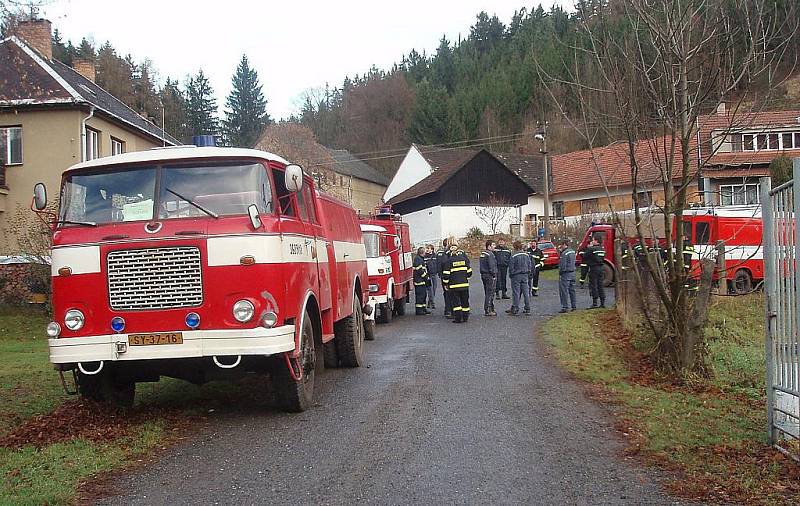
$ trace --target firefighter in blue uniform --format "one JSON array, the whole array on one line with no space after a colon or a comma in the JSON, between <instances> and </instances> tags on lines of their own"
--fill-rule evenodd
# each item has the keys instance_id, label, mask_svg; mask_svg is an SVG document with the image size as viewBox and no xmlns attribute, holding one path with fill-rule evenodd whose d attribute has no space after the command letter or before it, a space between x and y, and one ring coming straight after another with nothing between
<instances>
[{"instance_id":1,"label":"firefighter in blue uniform","mask_svg":"<svg viewBox=\"0 0 800 506\"><path fill-rule=\"evenodd\" d=\"M588 275L590 292L593 302L591 308L605 308L605 302L606 298L604 286L605 251L602 245L601 239L597 236L593 236L589 245L584 251L582 257L580 281L582 285Z\"/></svg>"},{"instance_id":2,"label":"firefighter in blue uniform","mask_svg":"<svg viewBox=\"0 0 800 506\"><path fill-rule=\"evenodd\" d=\"M424 246L417 249L417 254L413 260L413 280L415 288L415 303L416 315L425 315L430 313L427 308L427 290L430 280L424 259L425 250Z\"/></svg>"},{"instance_id":3,"label":"firefighter in blue uniform","mask_svg":"<svg viewBox=\"0 0 800 506\"><path fill-rule=\"evenodd\" d=\"M463 250L459 249L456 243L452 239L449 243L449 254L443 272L443 281L447 288L452 306L453 323L463 323L468 321L470 313L469 296L469 280L472 275L472 270L470 264L470 260Z\"/></svg>"}]
</instances>

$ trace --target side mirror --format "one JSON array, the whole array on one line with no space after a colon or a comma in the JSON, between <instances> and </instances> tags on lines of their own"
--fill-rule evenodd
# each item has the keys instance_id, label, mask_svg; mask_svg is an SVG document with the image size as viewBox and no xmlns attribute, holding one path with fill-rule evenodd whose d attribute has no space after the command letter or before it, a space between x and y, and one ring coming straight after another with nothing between
<instances>
[{"instance_id":1,"label":"side mirror","mask_svg":"<svg viewBox=\"0 0 800 506\"><path fill-rule=\"evenodd\" d=\"M46 188L43 183L37 183L34 187L34 206L36 210L41 211L45 210L47 203L47 197Z\"/></svg>"},{"instance_id":2,"label":"side mirror","mask_svg":"<svg viewBox=\"0 0 800 506\"><path fill-rule=\"evenodd\" d=\"M291 164L285 167L285 185L288 191L293 192L297 192L301 190L303 185L303 170L299 165Z\"/></svg>"},{"instance_id":3,"label":"side mirror","mask_svg":"<svg viewBox=\"0 0 800 506\"><path fill-rule=\"evenodd\" d=\"M257 230L262 227L262 222L260 218L258 207L254 204L251 204L248 208L248 213L251 223L252 227Z\"/></svg>"}]
</instances>

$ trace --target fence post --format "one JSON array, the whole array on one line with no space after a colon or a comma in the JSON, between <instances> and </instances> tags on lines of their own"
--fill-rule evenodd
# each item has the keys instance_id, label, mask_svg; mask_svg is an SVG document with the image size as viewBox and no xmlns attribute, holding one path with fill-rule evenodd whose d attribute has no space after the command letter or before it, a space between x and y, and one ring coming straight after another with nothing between
<instances>
[{"instance_id":1,"label":"fence post","mask_svg":"<svg viewBox=\"0 0 800 506\"><path fill-rule=\"evenodd\" d=\"M774 379L775 367L773 353L773 336L775 329L775 318L774 307L776 291L776 254L774 241L774 216L771 192L771 177L761 177L760 182L760 199L762 210L763 237L764 279L765 303L765 346L767 413L768 440L770 445L775 445L774 420L774 413L773 408L775 400L774 389Z\"/></svg>"},{"instance_id":2,"label":"fence post","mask_svg":"<svg viewBox=\"0 0 800 506\"><path fill-rule=\"evenodd\" d=\"M719 239L716 243L716 253L717 257L716 262L718 287L717 285L717 294L720 295L728 294L726 261L725 254L725 242Z\"/></svg>"}]
</instances>

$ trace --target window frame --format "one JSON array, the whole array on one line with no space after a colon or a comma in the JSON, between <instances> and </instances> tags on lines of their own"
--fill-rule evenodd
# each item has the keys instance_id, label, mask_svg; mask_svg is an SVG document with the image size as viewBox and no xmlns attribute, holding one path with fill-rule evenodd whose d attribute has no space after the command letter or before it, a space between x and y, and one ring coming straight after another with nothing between
<instances>
[{"instance_id":1,"label":"window frame","mask_svg":"<svg viewBox=\"0 0 800 506\"><path fill-rule=\"evenodd\" d=\"M598 198L591 198L587 199L580 199L581 211L581 215L592 214L596 214L599 210L599 202Z\"/></svg>"},{"instance_id":2,"label":"window frame","mask_svg":"<svg viewBox=\"0 0 800 506\"><path fill-rule=\"evenodd\" d=\"M122 154L126 152L126 142L112 136L110 144L111 148L110 152L111 156ZM119 146L119 150L115 149L116 146Z\"/></svg>"},{"instance_id":3,"label":"window frame","mask_svg":"<svg viewBox=\"0 0 800 506\"><path fill-rule=\"evenodd\" d=\"M84 161L89 161L97 159L101 157L101 131L88 127L85 127L84 152ZM96 153L92 152L90 158L90 152L89 148L91 144L92 149L96 149ZM96 142L90 142L93 138Z\"/></svg>"},{"instance_id":4,"label":"window frame","mask_svg":"<svg viewBox=\"0 0 800 506\"><path fill-rule=\"evenodd\" d=\"M758 192L758 183L741 183L739 184L729 184L719 185L719 193L720 197L719 201L721 206L750 205L755 205L760 204L760 200ZM748 187L754 192L755 202L748 202ZM736 203L736 198L739 194L743 196L743 203ZM730 203L726 203L722 200L726 197L730 199Z\"/></svg>"},{"instance_id":5,"label":"window frame","mask_svg":"<svg viewBox=\"0 0 800 506\"><path fill-rule=\"evenodd\" d=\"M24 146L22 133L23 129L22 125L6 125L0 126L0 130L5 131L5 145L3 148L5 162L0 164L4 166L12 166L23 165L24 161ZM19 161L12 161L12 146L11 131L19 131Z\"/></svg>"}]
</instances>

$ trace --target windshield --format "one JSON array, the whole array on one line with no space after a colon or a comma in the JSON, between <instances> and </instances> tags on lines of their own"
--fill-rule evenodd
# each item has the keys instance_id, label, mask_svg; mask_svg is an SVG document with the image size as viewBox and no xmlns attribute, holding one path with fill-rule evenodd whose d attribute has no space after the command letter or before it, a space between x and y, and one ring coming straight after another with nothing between
<instances>
[{"instance_id":1,"label":"windshield","mask_svg":"<svg viewBox=\"0 0 800 506\"><path fill-rule=\"evenodd\" d=\"M230 165L220 164L196 166L141 167L84 171L68 175L63 186L61 216L62 221L101 223L140 221L163 219L208 216L204 209L220 216L247 214L247 208L254 203L261 212L271 212L271 191L264 166L256 163ZM154 198L159 187L158 199Z\"/></svg>"},{"instance_id":2,"label":"windshield","mask_svg":"<svg viewBox=\"0 0 800 506\"><path fill-rule=\"evenodd\" d=\"M538 245L538 249L542 250L547 249L553 249L556 247L550 242L540 242Z\"/></svg>"},{"instance_id":3,"label":"windshield","mask_svg":"<svg viewBox=\"0 0 800 506\"><path fill-rule=\"evenodd\" d=\"M375 233L363 233L363 242L365 246L367 258L375 258L380 256L379 238L379 234Z\"/></svg>"}]
</instances>

